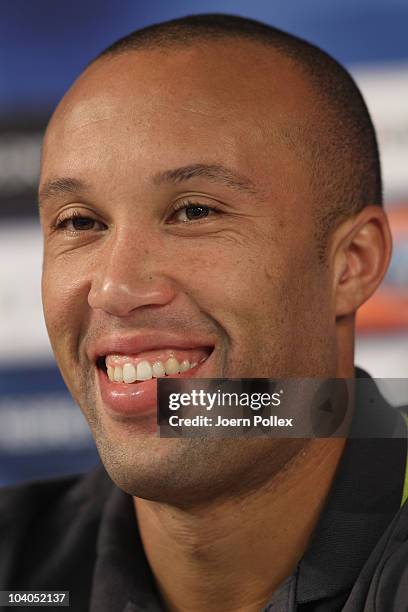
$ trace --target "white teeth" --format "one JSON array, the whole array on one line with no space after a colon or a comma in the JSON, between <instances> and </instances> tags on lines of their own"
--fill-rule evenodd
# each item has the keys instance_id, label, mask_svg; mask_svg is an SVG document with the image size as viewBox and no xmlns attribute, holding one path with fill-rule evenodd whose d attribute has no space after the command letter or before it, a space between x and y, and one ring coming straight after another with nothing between
<instances>
[{"instance_id":1,"label":"white teeth","mask_svg":"<svg viewBox=\"0 0 408 612\"><path fill-rule=\"evenodd\" d=\"M123 367L123 381L126 383L132 383L136 381L137 377L136 373L136 369L134 365L130 363L125 363Z\"/></svg>"},{"instance_id":2,"label":"white teeth","mask_svg":"<svg viewBox=\"0 0 408 612\"><path fill-rule=\"evenodd\" d=\"M153 372L153 377L157 378L165 376L165 369L163 364L161 361L157 361L153 364L152 368Z\"/></svg>"},{"instance_id":3,"label":"white teeth","mask_svg":"<svg viewBox=\"0 0 408 612\"><path fill-rule=\"evenodd\" d=\"M167 376L168 375L178 374L180 370L180 366L179 363L175 357L169 357L167 361L166 361L164 365Z\"/></svg>"},{"instance_id":4,"label":"white teeth","mask_svg":"<svg viewBox=\"0 0 408 612\"><path fill-rule=\"evenodd\" d=\"M184 372L190 369L190 362L187 360L183 360L181 364L180 365L180 372Z\"/></svg>"},{"instance_id":5,"label":"white teeth","mask_svg":"<svg viewBox=\"0 0 408 612\"><path fill-rule=\"evenodd\" d=\"M123 371L121 367L119 366L115 366L113 375L114 381L118 382L122 382L123 380Z\"/></svg>"},{"instance_id":6,"label":"white teeth","mask_svg":"<svg viewBox=\"0 0 408 612\"><path fill-rule=\"evenodd\" d=\"M137 380L147 380L152 378L152 367L148 361L142 361L137 364L136 376Z\"/></svg>"},{"instance_id":7,"label":"white teeth","mask_svg":"<svg viewBox=\"0 0 408 612\"><path fill-rule=\"evenodd\" d=\"M152 365L146 360L139 362L136 366L130 362L126 362L123 366L115 366L107 365L107 375L110 381L121 383L123 382L129 384L138 381L146 381L153 377L158 378L167 375L173 375L185 372L195 367L205 361L206 357L202 358L199 362L190 363L188 359L184 359L181 363L171 354L166 362L156 361Z\"/></svg>"}]
</instances>

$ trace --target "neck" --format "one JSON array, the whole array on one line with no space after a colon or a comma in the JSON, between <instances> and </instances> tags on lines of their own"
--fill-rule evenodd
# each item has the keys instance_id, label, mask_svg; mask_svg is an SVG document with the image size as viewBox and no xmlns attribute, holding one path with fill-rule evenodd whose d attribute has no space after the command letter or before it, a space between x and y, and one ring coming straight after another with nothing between
<instances>
[{"instance_id":1,"label":"neck","mask_svg":"<svg viewBox=\"0 0 408 612\"><path fill-rule=\"evenodd\" d=\"M327 496L345 441L345 439L312 439L281 474L276 475L255 491L185 509L134 497L135 509L146 554L162 597L169 611L176 612L232 611L255 612L262 608L282 581L292 573L305 551Z\"/></svg>"}]
</instances>

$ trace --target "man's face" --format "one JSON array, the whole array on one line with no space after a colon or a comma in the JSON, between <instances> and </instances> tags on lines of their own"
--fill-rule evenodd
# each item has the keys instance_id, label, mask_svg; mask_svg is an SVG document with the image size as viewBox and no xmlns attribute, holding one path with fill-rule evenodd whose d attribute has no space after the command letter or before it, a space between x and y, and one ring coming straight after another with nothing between
<instances>
[{"instance_id":1,"label":"man's face","mask_svg":"<svg viewBox=\"0 0 408 612\"><path fill-rule=\"evenodd\" d=\"M191 364L206 359L184 375L198 377L277 377L336 376L336 357L333 303L330 270L319 263L314 235L310 173L302 147L302 133L314 106L309 86L287 60L250 43L220 43L170 52L140 51L98 62L85 72L62 101L51 122L44 145L40 193L50 181L60 180L42 196L41 218L45 237L43 295L46 323L58 364L70 390L87 417L106 468L121 486L136 495L159 499L194 490L196 497L246 478L258 479L284 465L302 447L303 441L162 439L155 437L156 407L151 394L151 381L128 384L108 381L105 370L106 356L109 364L167 359L172 353Z\"/></svg>"}]
</instances>

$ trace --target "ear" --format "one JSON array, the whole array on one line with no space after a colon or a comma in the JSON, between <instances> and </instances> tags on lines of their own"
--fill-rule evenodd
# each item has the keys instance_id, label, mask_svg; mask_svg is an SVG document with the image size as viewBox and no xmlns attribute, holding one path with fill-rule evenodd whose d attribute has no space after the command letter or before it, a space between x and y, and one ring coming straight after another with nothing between
<instances>
[{"instance_id":1,"label":"ear","mask_svg":"<svg viewBox=\"0 0 408 612\"><path fill-rule=\"evenodd\" d=\"M390 261L392 250L392 239L387 217L382 207L370 205L366 207L359 213L351 218L346 220L335 230L331 244L331 260L333 264L334 293L336 317L354 314L359 307L372 295L381 282L387 270Z\"/></svg>"}]
</instances>

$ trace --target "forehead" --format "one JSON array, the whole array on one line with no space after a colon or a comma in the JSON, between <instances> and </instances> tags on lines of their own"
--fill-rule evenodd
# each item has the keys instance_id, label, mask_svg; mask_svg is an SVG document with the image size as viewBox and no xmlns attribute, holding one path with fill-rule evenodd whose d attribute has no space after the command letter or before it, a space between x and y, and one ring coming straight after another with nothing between
<instances>
[{"instance_id":1,"label":"forehead","mask_svg":"<svg viewBox=\"0 0 408 612\"><path fill-rule=\"evenodd\" d=\"M299 144L299 137L314 107L309 85L291 61L269 48L253 43L235 43L226 41L172 50L141 50L99 60L85 71L60 103L49 125L43 148L42 175L76 172L86 174L99 170L105 173L130 163L147 170L152 164L159 166L183 165L196 162L222 163L242 170L262 180L272 159L282 163L282 157L295 168L299 163L302 148Z\"/></svg>"}]
</instances>

